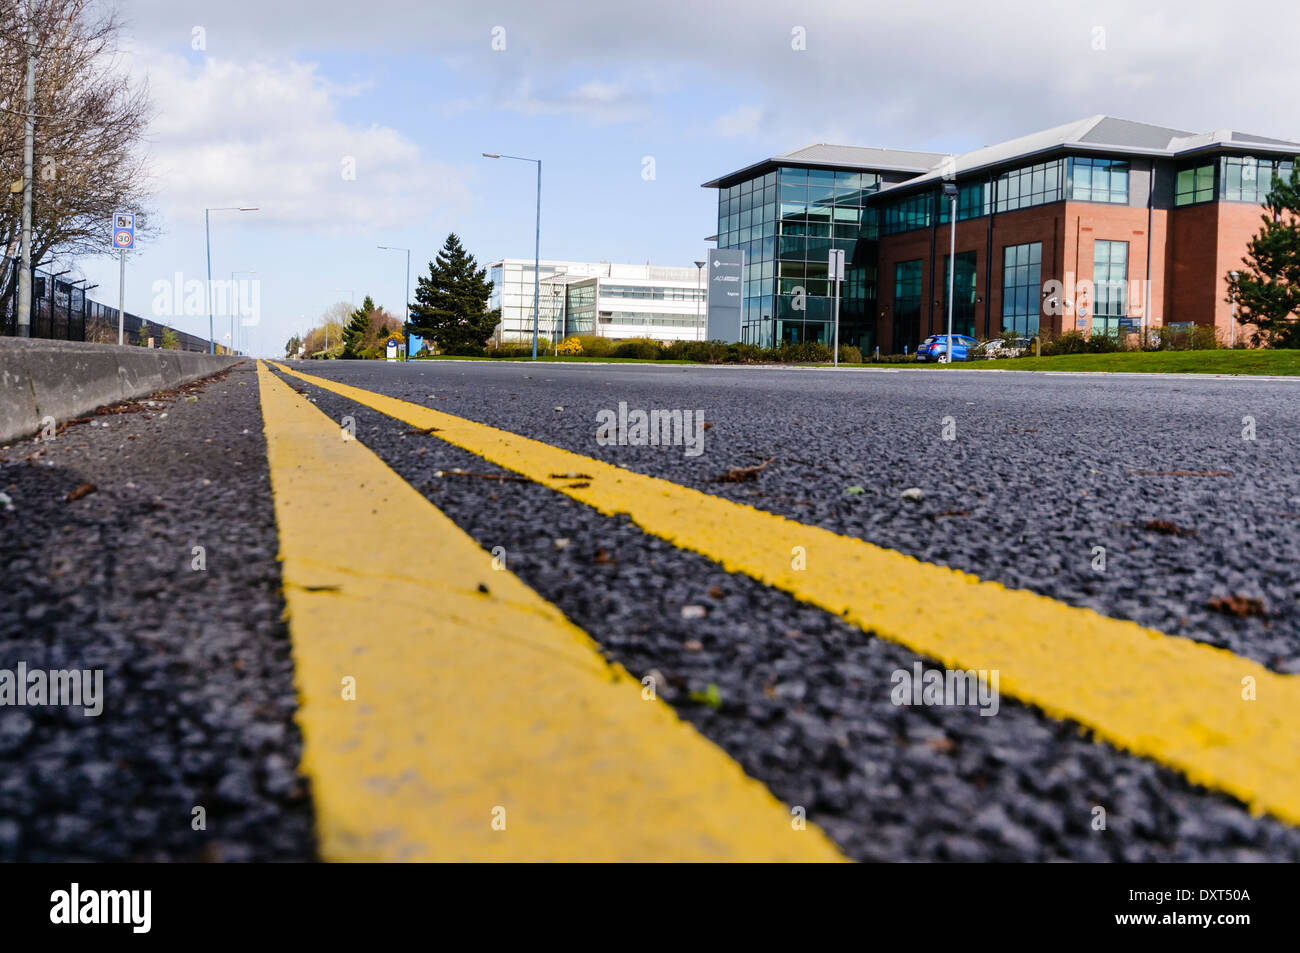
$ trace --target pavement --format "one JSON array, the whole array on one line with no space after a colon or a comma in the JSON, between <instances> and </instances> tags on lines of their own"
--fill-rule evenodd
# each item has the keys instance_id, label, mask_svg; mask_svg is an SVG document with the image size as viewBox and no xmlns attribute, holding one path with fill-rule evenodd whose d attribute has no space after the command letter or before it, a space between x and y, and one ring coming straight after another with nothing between
<instances>
[{"instance_id":1,"label":"pavement","mask_svg":"<svg viewBox=\"0 0 1300 953\"><path fill-rule=\"evenodd\" d=\"M289 362L286 372L241 365L223 379L154 407L0 451L0 485L12 500L0 555L23 589L0 610L0 669L19 659L101 666L119 698L99 718L0 711L0 817L0 856L242 859L498 857L513 843L513 858L566 857L557 831L578 829L573 856L612 842L625 858L1177 861L1300 860L1294 693L1300 660L1296 607L1300 476L1294 444L1298 384L1271 380L999 374L458 362ZM917 666L1001 670L998 704L896 704L894 683ZM703 412L702 451L696 446L605 446L596 433L621 407ZM386 688L352 708L338 701L338 657L361 659ZM481 644L450 640L453 620L489 617ZM807 540L806 567L763 562L791 540ZM671 765L650 755L681 744L698 796ZM733 826L694 815L704 801L736 806ZM193 832L189 815L202 801L221 821ZM207 572L189 569L194 541L210 541ZM358 769L351 750L367 751L383 769ZM88 481L100 490L68 503L67 492ZM580 811L551 801L560 784ZM644 751L631 768L611 751Z\"/></svg>"}]
</instances>

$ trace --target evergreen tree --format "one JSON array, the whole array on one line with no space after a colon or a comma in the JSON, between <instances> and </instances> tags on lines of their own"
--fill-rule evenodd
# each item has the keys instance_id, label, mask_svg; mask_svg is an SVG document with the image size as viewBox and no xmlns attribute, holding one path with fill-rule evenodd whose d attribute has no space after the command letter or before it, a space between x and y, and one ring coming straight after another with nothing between
<instances>
[{"instance_id":1,"label":"evergreen tree","mask_svg":"<svg viewBox=\"0 0 1300 953\"><path fill-rule=\"evenodd\" d=\"M486 279L486 269L478 267L475 258L464 249L456 235L452 233L448 237L436 260L429 263L429 276L418 278L413 313L408 330L434 342L443 353L482 351L500 316L486 310L493 283Z\"/></svg>"},{"instance_id":2,"label":"evergreen tree","mask_svg":"<svg viewBox=\"0 0 1300 953\"><path fill-rule=\"evenodd\" d=\"M1300 161L1293 168L1289 181L1277 178L1265 202L1268 214L1261 216L1262 228L1248 245L1248 256L1242 259L1245 269L1238 272L1235 280L1230 272L1228 302L1236 302L1239 322L1256 326L1251 343L1270 347L1300 348Z\"/></svg>"},{"instance_id":3,"label":"evergreen tree","mask_svg":"<svg viewBox=\"0 0 1300 953\"><path fill-rule=\"evenodd\" d=\"M351 312L349 322L343 332L344 347L342 355L344 359L358 359L361 355L361 346L364 338L371 326L371 317L376 308L372 298L368 295L364 298L361 308Z\"/></svg>"}]
</instances>

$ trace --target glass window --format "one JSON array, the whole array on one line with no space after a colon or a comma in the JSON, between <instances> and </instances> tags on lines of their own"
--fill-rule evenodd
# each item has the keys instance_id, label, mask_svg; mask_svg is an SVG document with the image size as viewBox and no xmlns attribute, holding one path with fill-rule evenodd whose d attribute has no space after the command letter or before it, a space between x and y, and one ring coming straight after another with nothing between
<instances>
[{"instance_id":1,"label":"glass window","mask_svg":"<svg viewBox=\"0 0 1300 953\"><path fill-rule=\"evenodd\" d=\"M1105 202L1116 204L1127 204L1129 193L1129 164L1127 160L1081 157L1072 157L1070 161L1071 175L1071 200Z\"/></svg>"},{"instance_id":2,"label":"glass window","mask_svg":"<svg viewBox=\"0 0 1300 953\"><path fill-rule=\"evenodd\" d=\"M1094 281L1092 333L1115 334L1119 329L1119 319L1127 315L1127 265L1128 243L1116 241L1094 241Z\"/></svg>"},{"instance_id":3,"label":"glass window","mask_svg":"<svg viewBox=\"0 0 1300 953\"><path fill-rule=\"evenodd\" d=\"M1002 331L1031 337L1038 332L1041 309L1041 243L1036 242L1004 247L1003 291L1002 300Z\"/></svg>"},{"instance_id":4,"label":"glass window","mask_svg":"<svg viewBox=\"0 0 1300 953\"><path fill-rule=\"evenodd\" d=\"M808 170L809 205L823 204L828 205L833 204L834 192L834 172L826 170Z\"/></svg>"},{"instance_id":5,"label":"glass window","mask_svg":"<svg viewBox=\"0 0 1300 953\"><path fill-rule=\"evenodd\" d=\"M958 222L989 214L989 186L987 182L977 182L959 186L958 199ZM947 225L949 218L950 199L941 192L935 197L938 204L938 223Z\"/></svg>"},{"instance_id":6,"label":"glass window","mask_svg":"<svg viewBox=\"0 0 1300 953\"><path fill-rule=\"evenodd\" d=\"M893 330L894 350L901 353L905 346L909 353L914 352L919 342L922 284L922 261L916 260L895 263L895 276Z\"/></svg>"},{"instance_id":7,"label":"glass window","mask_svg":"<svg viewBox=\"0 0 1300 953\"><path fill-rule=\"evenodd\" d=\"M930 226L934 196L932 192L923 192L893 200L882 208L882 233L887 235Z\"/></svg>"},{"instance_id":8,"label":"glass window","mask_svg":"<svg viewBox=\"0 0 1300 953\"><path fill-rule=\"evenodd\" d=\"M1001 212L1013 211L1022 208L1040 205L1061 200L1063 196L1060 184L1062 180L1061 171L1063 159L1007 171L996 177L994 184L996 195L996 211Z\"/></svg>"},{"instance_id":9,"label":"glass window","mask_svg":"<svg viewBox=\"0 0 1300 953\"><path fill-rule=\"evenodd\" d=\"M1215 179L1216 163L1209 162L1198 165L1186 165L1179 168L1176 178L1175 191L1175 206L1181 206L1212 201L1215 196Z\"/></svg>"},{"instance_id":10,"label":"glass window","mask_svg":"<svg viewBox=\"0 0 1300 953\"><path fill-rule=\"evenodd\" d=\"M1275 181L1279 177L1289 181L1293 160L1242 156L1227 156L1222 158L1220 198L1229 201L1237 201L1255 204L1265 204Z\"/></svg>"},{"instance_id":11,"label":"glass window","mask_svg":"<svg viewBox=\"0 0 1300 953\"><path fill-rule=\"evenodd\" d=\"M977 262L977 252L971 251L957 253L957 268L954 281L953 334L974 335ZM944 254L943 303L943 321L945 329L948 310L948 289L951 272L951 257Z\"/></svg>"}]
</instances>

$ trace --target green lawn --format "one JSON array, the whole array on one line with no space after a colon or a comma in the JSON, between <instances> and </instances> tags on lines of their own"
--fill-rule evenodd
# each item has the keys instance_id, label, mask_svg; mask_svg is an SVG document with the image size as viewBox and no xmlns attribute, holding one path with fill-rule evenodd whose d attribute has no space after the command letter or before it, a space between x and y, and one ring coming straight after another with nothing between
<instances>
[{"instance_id":1,"label":"green lawn","mask_svg":"<svg viewBox=\"0 0 1300 953\"><path fill-rule=\"evenodd\" d=\"M954 362L953 367L1007 370L1094 372L1193 373L1254 375L1300 375L1300 350L1222 350L1138 352L1063 355L1050 357Z\"/></svg>"}]
</instances>

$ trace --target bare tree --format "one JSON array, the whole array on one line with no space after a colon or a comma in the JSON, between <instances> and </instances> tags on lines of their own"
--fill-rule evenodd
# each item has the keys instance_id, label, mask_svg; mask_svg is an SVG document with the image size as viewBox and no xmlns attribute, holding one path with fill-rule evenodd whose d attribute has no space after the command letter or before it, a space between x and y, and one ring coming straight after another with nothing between
<instances>
[{"instance_id":1,"label":"bare tree","mask_svg":"<svg viewBox=\"0 0 1300 953\"><path fill-rule=\"evenodd\" d=\"M147 204L150 190L142 144L152 113L145 86L133 84L121 63L118 20L114 9L88 0L0 0L0 221L0 247L10 259L18 258L20 235L27 22L29 15L34 25L36 68L35 159L33 170L33 264L54 256L111 252L110 216L115 210L137 213L137 234L150 232ZM7 308L16 289L18 269L10 268L0 283L0 310Z\"/></svg>"}]
</instances>

